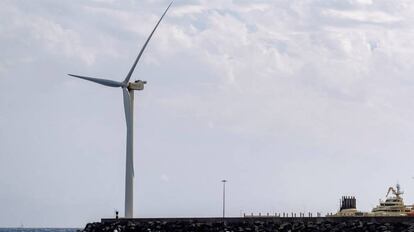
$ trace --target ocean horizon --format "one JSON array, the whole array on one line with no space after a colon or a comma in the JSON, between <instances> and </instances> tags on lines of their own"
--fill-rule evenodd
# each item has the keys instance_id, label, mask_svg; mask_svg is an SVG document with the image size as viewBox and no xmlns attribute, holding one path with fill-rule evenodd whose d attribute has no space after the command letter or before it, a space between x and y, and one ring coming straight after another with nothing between
<instances>
[{"instance_id":1,"label":"ocean horizon","mask_svg":"<svg viewBox=\"0 0 414 232\"><path fill-rule=\"evenodd\" d=\"M81 230L81 228L0 228L0 232L75 232L79 230Z\"/></svg>"}]
</instances>

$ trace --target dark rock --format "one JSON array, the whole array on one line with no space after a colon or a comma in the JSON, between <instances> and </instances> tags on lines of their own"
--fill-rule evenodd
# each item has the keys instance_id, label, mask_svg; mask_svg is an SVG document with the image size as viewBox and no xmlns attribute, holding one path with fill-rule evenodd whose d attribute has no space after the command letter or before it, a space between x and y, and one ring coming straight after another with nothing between
<instances>
[{"instance_id":1,"label":"dark rock","mask_svg":"<svg viewBox=\"0 0 414 232\"><path fill-rule=\"evenodd\" d=\"M125 220L121 220L99 223L88 223L82 231L85 232L99 232L97 231L112 232L116 231L121 232L185 232L189 231L198 232L251 232L256 231L260 232L264 231L281 232L315 232L324 231L341 232L345 231L368 232L374 231L377 232L414 232L414 221L409 220L405 222L388 222L384 223L372 222L368 220L342 220L338 219L334 220L320 220L316 221L308 220L274 220L258 219L252 220L241 218L237 220L220 221L214 220L205 220L204 222L200 220L178 220L174 221L154 220L131 221Z\"/></svg>"}]
</instances>

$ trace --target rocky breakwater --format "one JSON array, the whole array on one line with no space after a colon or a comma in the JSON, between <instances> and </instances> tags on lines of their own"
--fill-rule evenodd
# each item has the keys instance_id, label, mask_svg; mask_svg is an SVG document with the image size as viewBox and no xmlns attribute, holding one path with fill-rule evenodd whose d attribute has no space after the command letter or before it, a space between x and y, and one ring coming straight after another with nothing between
<instances>
[{"instance_id":1,"label":"rocky breakwater","mask_svg":"<svg viewBox=\"0 0 414 232\"><path fill-rule=\"evenodd\" d=\"M198 232L214 232L218 231L223 232L265 231L284 232L297 232L301 231L306 232L327 231L345 231L368 232L379 232L383 231L394 232L414 232L414 222L389 222L383 223L366 221L355 219L356 220L336 221L269 221L257 219L258 220L245 220L225 222L211 222L205 221L201 222L196 220L192 221L165 221L161 220L129 221L124 220L98 223L90 223L85 227L84 232L96 232L100 231L119 232L152 232L174 232L172 231L183 232L191 231Z\"/></svg>"}]
</instances>

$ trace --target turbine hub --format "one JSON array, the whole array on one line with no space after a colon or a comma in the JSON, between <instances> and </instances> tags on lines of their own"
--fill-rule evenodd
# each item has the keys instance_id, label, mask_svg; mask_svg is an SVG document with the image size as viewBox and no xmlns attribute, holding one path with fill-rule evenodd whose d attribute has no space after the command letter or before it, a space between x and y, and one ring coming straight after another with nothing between
<instances>
[{"instance_id":1,"label":"turbine hub","mask_svg":"<svg viewBox=\"0 0 414 232\"><path fill-rule=\"evenodd\" d=\"M133 82L129 82L127 87L129 91L130 90L142 90L144 89L144 85L148 82L145 81L137 80Z\"/></svg>"}]
</instances>

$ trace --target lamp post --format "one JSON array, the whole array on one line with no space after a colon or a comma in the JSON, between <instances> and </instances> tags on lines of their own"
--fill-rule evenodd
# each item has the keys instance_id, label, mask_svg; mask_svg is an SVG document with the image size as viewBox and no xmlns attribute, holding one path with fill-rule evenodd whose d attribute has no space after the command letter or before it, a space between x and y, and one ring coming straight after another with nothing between
<instances>
[{"instance_id":1,"label":"lamp post","mask_svg":"<svg viewBox=\"0 0 414 232\"><path fill-rule=\"evenodd\" d=\"M223 200L222 198L223 204L223 218L225 218L225 187L227 180L223 179L225 180L220 181L223 183Z\"/></svg>"}]
</instances>

